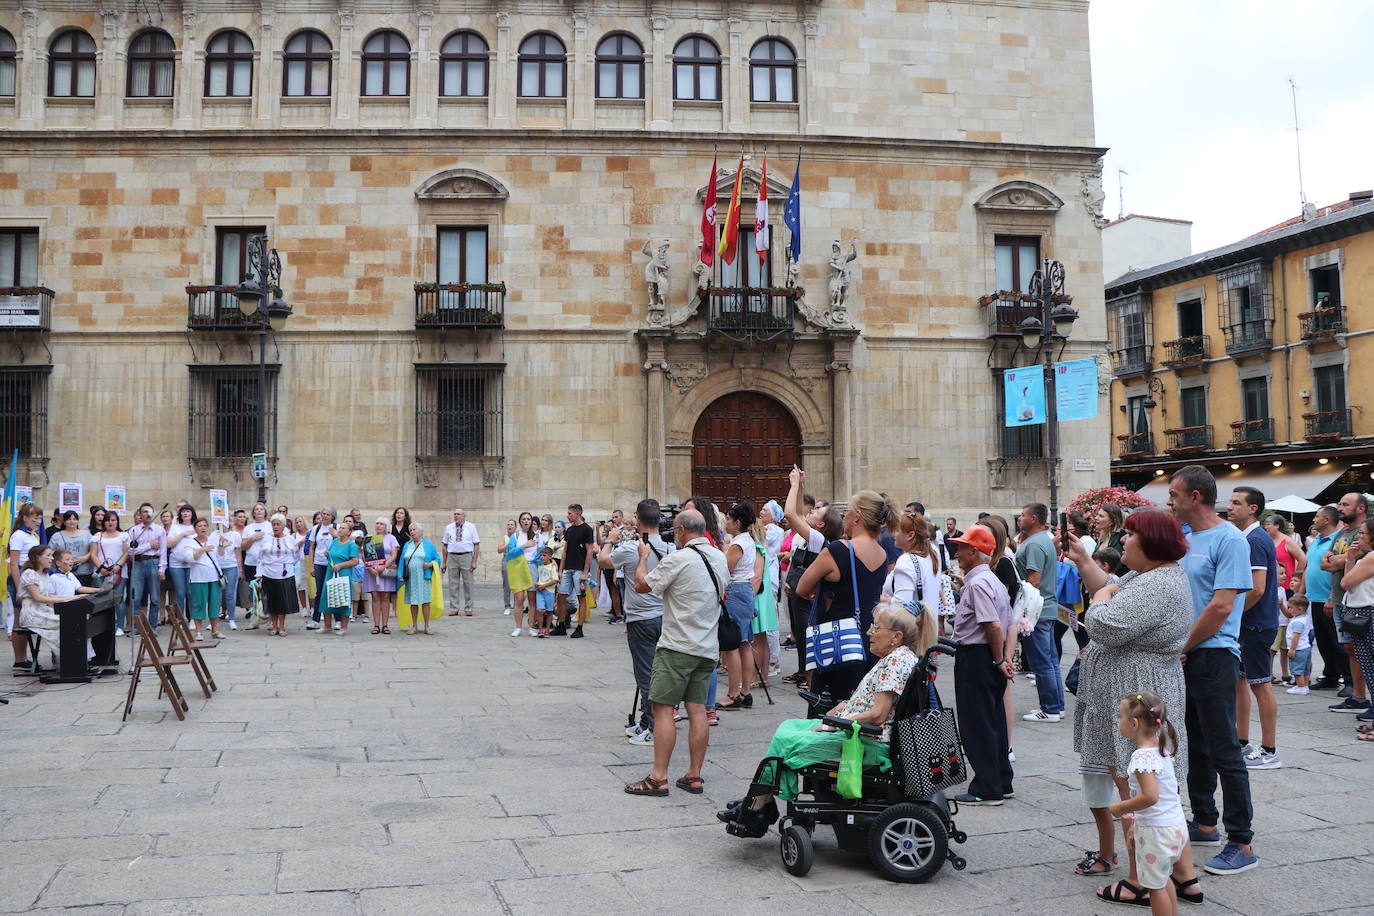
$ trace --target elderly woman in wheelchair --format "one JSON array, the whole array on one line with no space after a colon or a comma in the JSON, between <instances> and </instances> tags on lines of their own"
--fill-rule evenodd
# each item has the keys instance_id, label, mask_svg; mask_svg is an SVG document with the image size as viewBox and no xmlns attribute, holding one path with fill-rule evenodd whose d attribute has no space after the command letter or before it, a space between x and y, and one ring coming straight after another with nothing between
<instances>
[{"instance_id":1,"label":"elderly woman in wheelchair","mask_svg":"<svg viewBox=\"0 0 1374 916\"><path fill-rule=\"evenodd\" d=\"M884 770L890 768L889 743L896 704L923 655L936 640L935 621L927 606L917 602L902 604L888 601L876 606L868 636L869 651L879 658L850 698L825 712L825 717L860 723L865 767L876 766ZM774 796L790 801L798 796L798 771L808 766L839 758L847 732L826 723L824 718L790 719L778 725L758 774L766 778L751 785L749 797L731 803L717 816L734 836L763 837L779 816ZM778 758L781 766L772 763L769 758Z\"/></svg>"}]
</instances>

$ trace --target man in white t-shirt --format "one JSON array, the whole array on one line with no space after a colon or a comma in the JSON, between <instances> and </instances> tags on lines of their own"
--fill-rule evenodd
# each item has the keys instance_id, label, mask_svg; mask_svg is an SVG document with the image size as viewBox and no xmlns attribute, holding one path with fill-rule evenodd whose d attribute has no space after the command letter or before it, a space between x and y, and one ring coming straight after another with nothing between
<instances>
[{"instance_id":1,"label":"man in white t-shirt","mask_svg":"<svg viewBox=\"0 0 1374 916\"><path fill-rule=\"evenodd\" d=\"M456 508L453 512L453 521L446 526L442 538L444 548L441 570L444 576L444 599L450 616L458 616L460 607L466 616L473 616L473 602L474 574L480 553L480 538L475 525L467 521L464 509Z\"/></svg>"},{"instance_id":2,"label":"man in white t-shirt","mask_svg":"<svg viewBox=\"0 0 1374 916\"><path fill-rule=\"evenodd\" d=\"M311 530L307 537L311 545L313 569L317 590L317 599L311 615L311 621L307 625L307 630L318 630L323 613L326 591L325 587L329 550L334 540L333 527L337 513L333 506L323 506L320 512L319 521Z\"/></svg>"}]
</instances>

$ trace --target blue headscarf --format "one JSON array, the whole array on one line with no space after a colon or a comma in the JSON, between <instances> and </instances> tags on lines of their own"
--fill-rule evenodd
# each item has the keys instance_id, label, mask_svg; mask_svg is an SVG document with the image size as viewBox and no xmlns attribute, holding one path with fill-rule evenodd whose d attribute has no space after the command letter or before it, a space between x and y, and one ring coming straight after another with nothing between
<instances>
[{"instance_id":1,"label":"blue headscarf","mask_svg":"<svg viewBox=\"0 0 1374 916\"><path fill-rule=\"evenodd\" d=\"M763 508L768 508L773 517L774 524L781 525L784 515L782 508L776 501L770 499Z\"/></svg>"}]
</instances>

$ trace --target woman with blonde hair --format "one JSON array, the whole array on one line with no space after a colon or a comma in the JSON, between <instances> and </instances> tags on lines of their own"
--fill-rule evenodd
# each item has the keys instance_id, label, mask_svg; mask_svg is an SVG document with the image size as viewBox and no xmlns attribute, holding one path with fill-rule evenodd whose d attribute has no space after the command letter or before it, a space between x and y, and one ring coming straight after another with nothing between
<instances>
[{"instance_id":1,"label":"woman with blonde hair","mask_svg":"<svg viewBox=\"0 0 1374 916\"><path fill-rule=\"evenodd\" d=\"M843 662L812 670L811 687L816 694L828 692L835 700L848 698L877 659L871 652L868 631L873 622L872 609L879 601L888 572L888 557L878 538L898 509L891 500L872 490L862 490L852 495L843 518L844 540L829 542L801 578L795 592L804 599L812 599L822 587L831 597L828 608L821 602L814 603L807 625L856 618L866 656L864 660Z\"/></svg>"},{"instance_id":2,"label":"woman with blonde hair","mask_svg":"<svg viewBox=\"0 0 1374 916\"><path fill-rule=\"evenodd\" d=\"M939 554L932 539L929 525L924 516L908 510L901 515L894 538L897 546L902 552L884 583L882 593L885 599L893 599L900 603L920 600L934 607L939 599L941 565Z\"/></svg>"}]
</instances>

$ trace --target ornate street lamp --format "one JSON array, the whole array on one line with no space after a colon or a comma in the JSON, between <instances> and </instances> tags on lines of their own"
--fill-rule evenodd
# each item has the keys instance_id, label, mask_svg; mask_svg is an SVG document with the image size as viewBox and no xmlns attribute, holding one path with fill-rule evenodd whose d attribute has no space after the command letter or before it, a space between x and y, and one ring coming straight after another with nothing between
<instances>
[{"instance_id":1,"label":"ornate street lamp","mask_svg":"<svg viewBox=\"0 0 1374 916\"><path fill-rule=\"evenodd\" d=\"M1053 363L1053 352L1055 341L1066 342L1078 314L1065 294L1065 268L1059 260L1046 259L1029 281L1028 293L1039 302L1041 317L1030 316L1022 320L1018 326L1023 344L1028 350L1036 351L1037 361L1044 365L1047 382L1046 398L1048 438L1048 472L1050 495L1051 525L1058 514L1058 480L1059 434Z\"/></svg>"},{"instance_id":2,"label":"ornate street lamp","mask_svg":"<svg viewBox=\"0 0 1374 916\"><path fill-rule=\"evenodd\" d=\"M268 331L280 331L293 310L282 297L281 282L281 261L277 251L268 247L268 236L255 234L248 239L247 268L245 276L234 292L244 316L257 324L260 344L259 355L257 437L258 450L266 457L267 452L266 429L267 391L265 354ZM258 501L265 504L267 496L265 472L258 483Z\"/></svg>"}]
</instances>

